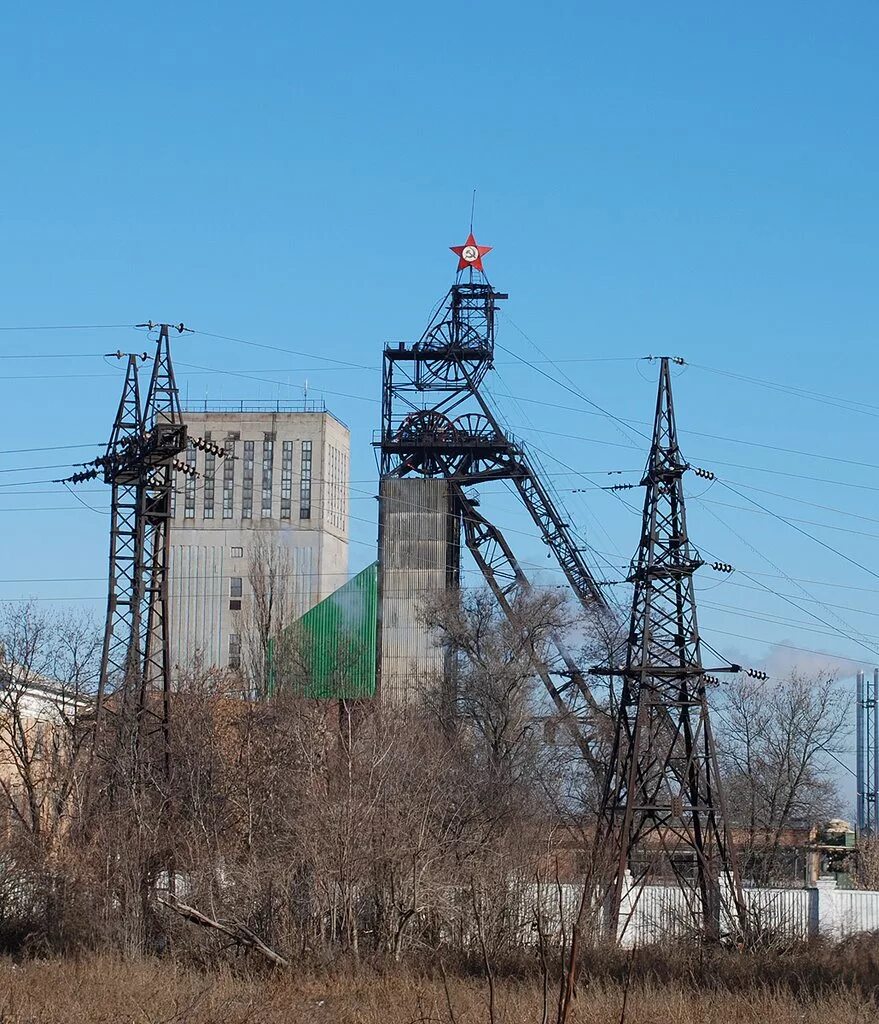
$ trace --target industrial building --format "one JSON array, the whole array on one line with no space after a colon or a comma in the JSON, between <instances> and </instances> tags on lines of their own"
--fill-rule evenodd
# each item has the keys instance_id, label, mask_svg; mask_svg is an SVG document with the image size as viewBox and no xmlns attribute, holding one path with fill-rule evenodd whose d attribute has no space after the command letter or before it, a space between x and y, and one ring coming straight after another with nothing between
<instances>
[{"instance_id":1,"label":"industrial building","mask_svg":"<svg viewBox=\"0 0 879 1024\"><path fill-rule=\"evenodd\" d=\"M298 618L344 583L348 573L349 429L320 402L205 402L184 404L183 415L191 442L182 456L186 468L176 471L170 535L171 552L169 577L171 661L180 670L199 660L205 666L238 667L255 617L270 603L272 614L286 623ZM194 438L222 446L227 454L222 458L192 442Z\"/></svg>"}]
</instances>

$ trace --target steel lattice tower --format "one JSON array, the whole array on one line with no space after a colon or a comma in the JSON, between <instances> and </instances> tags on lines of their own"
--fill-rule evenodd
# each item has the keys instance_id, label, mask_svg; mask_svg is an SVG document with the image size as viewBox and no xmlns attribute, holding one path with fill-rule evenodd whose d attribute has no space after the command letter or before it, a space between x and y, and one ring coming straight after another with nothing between
<instances>
[{"instance_id":1,"label":"steel lattice tower","mask_svg":"<svg viewBox=\"0 0 879 1024\"><path fill-rule=\"evenodd\" d=\"M111 511L108 598L97 701L99 716L102 711L108 680L120 681L137 677L143 644L142 627L142 582L143 518L141 514L141 479L139 455L143 437L143 419L138 379L138 355L129 354L121 399L105 454L101 460L105 482L111 486ZM96 477L97 469L78 475L70 479L77 483L79 476Z\"/></svg>"},{"instance_id":2,"label":"steel lattice tower","mask_svg":"<svg viewBox=\"0 0 879 1024\"><path fill-rule=\"evenodd\" d=\"M740 878L730 837L709 714L692 575L703 563L688 538L682 478L688 467L678 446L668 357L662 358L652 444L642 484L645 489L641 540L628 577L634 588L625 668L605 669L623 677L611 756L602 796L595 846L604 883L602 899L609 934L617 936L628 871L636 886L652 877L674 879L684 895L689 926L705 936L716 936L721 926L721 910L726 908L728 921L744 928L745 917Z\"/></svg>"},{"instance_id":3,"label":"steel lattice tower","mask_svg":"<svg viewBox=\"0 0 879 1024\"><path fill-rule=\"evenodd\" d=\"M505 429L480 386L493 365L498 304L509 296L494 289L483 271L482 258L490 248L478 246L471 234L464 246L452 248L459 257L456 279L417 343L387 346L384 351L380 456L380 479L419 477L448 481L450 518L459 525L448 533L447 578L458 580L460 551L456 538L460 535L505 613L510 614L513 593L530 585L502 532L478 508L480 499L470 488L495 480L510 480L579 601L590 610L607 608L584 544L578 538L534 455ZM554 705L558 719L596 771L599 767L590 730L597 706L583 673L577 668L560 638L556 638L557 663L549 666L535 655L534 665ZM384 537L379 526L380 593L383 585ZM387 501L382 488L379 501Z\"/></svg>"},{"instance_id":4,"label":"steel lattice tower","mask_svg":"<svg viewBox=\"0 0 879 1024\"><path fill-rule=\"evenodd\" d=\"M105 453L66 481L76 483L96 478L100 470L111 489L111 509L108 598L96 710L98 727L109 712L116 718L118 741L137 752L149 734L157 730L146 727L147 720L158 721L166 773L170 772L170 710L171 672L167 615L169 539L174 470L187 468L176 460L188 443L170 354L170 325L139 324L158 331L150 384L142 405L138 377L138 361L150 357L129 354L121 399ZM150 695L160 691L162 700L158 708ZM181 324L172 327L181 334L186 328Z\"/></svg>"},{"instance_id":5,"label":"steel lattice tower","mask_svg":"<svg viewBox=\"0 0 879 1024\"><path fill-rule=\"evenodd\" d=\"M148 711L148 693L158 691L162 693L161 723L166 772L170 771L170 709L171 675L168 606L168 576L170 556L170 530L174 461L187 447L187 430L183 421L178 392L170 354L169 326L162 324L160 329L149 389L145 400L144 419L145 442L142 458L144 477L143 499L146 626L138 714L142 715ZM182 324L177 328L182 334Z\"/></svg>"}]
</instances>

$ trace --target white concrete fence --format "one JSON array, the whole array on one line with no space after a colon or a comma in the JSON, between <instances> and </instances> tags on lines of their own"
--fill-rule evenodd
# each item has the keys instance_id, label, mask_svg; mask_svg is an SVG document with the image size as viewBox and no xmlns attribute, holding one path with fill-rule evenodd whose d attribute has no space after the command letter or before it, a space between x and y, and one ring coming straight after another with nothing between
<instances>
[{"instance_id":1,"label":"white concrete fence","mask_svg":"<svg viewBox=\"0 0 879 1024\"><path fill-rule=\"evenodd\" d=\"M751 926L768 938L798 941L818 937L840 940L862 932L879 931L879 892L841 889L830 879L806 888L756 888L743 890ZM684 893L675 886L649 885L630 889L624 896L621 907L620 933L622 946L639 946L686 934L692 925ZM576 917L582 890L575 885L541 886L542 927L546 936L558 937L561 919L570 924ZM537 887L532 884L522 886L519 892L523 941L536 941ZM721 929L734 933L730 912L732 901L722 895Z\"/></svg>"}]
</instances>

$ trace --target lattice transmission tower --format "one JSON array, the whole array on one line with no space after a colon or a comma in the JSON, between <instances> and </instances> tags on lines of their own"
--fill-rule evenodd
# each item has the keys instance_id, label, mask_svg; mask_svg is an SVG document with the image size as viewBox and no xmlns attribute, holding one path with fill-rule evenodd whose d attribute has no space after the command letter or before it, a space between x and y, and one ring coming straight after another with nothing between
<instances>
[{"instance_id":1,"label":"lattice transmission tower","mask_svg":"<svg viewBox=\"0 0 879 1024\"><path fill-rule=\"evenodd\" d=\"M151 358L146 354L128 354L122 394L106 451L63 483L78 483L101 476L111 489L108 597L96 710L98 726L111 713L118 721L121 742L137 751L150 734L161 733L165 772L170 773L171 675L168 602L170 536L175 472L190 473L193 469L177 458L190 444L206 448L222 458L225 449L199 438L189 438L183 420L170 351L170 331L185 332L185 325L149 324L137 325L158 331L149 385L143 402L139 384L139 363Z\"/></svg>"},{"instance_id":2,"label":"lattice transmission tower","mask_svg":"<svg viewBox=\"0 0 879 1024\"><path fill-rule=\"evenodd\" d=\"M639 887L649 881L670 882L668 913L679 913L686 927L706 936L716 936L723 924L744 929L746 923L741 881L731 840L706 693L693 575L703 563L688 536L682 477L689 468L679 450L668 357L661 360L652 444L642 484L645 488L641 540L628 577L634 588L625 666L593 670L623 677L610 761L603 789L595 848L602 885L600 898L609 935L618 937L623 901L632 909L637 902ZM709 672L737 672L741 666L728 665Z\"/></svg>"},{"instance_id":3,"label":"lattice transmission tower","mask_svg":"<svg viewBox=\"0 0 879 1024\"><path fill-rule=\"evenodd\" d=\"M479 246L471 233L465 245L451 248L458 257L457 277L422 335L414 345L398 344L384 349L380 451L381 503L392 502L386 483L395 479L424 478L447 481L449 501L446 514L458 525L447 532L449 580L458 580L461 537L505 613L510 614L515 593L529 587L529 582L504 535L481 508L473 487L500 479L511 482L579 601L592 611L608 607L586 547L576 535L534 454L506 430L484 393L483 383L493 364L498 304L509 296L494 289L484 272L483 259L490 247ZM534 653L534 665L555 707L555 714L597 772L599 767L592 730L598 706L584 673L580 671L560 637L554 638L558 657L551 666ZM380 590L388 557L388 539L380 529Z\"/></svg>"}]
</instances>

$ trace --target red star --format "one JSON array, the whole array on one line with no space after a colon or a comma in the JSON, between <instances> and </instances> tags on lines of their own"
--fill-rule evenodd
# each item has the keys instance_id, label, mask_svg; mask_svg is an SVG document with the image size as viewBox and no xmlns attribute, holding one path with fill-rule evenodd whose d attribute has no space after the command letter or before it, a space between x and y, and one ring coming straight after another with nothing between
<instances>
[{"instance_id":1,"label":"red star","mask_svg":"<svg viewBox=\"0 0 879 1024\"><path fill-rule=\"evenodd\" d=\"M472 230L463 246L450 247L451 251L459 257L458 270L472 268L482 272L484 271L482 260L483 256L492 251L492 247L477 245Z\"/></svg>"}]
</instances>

